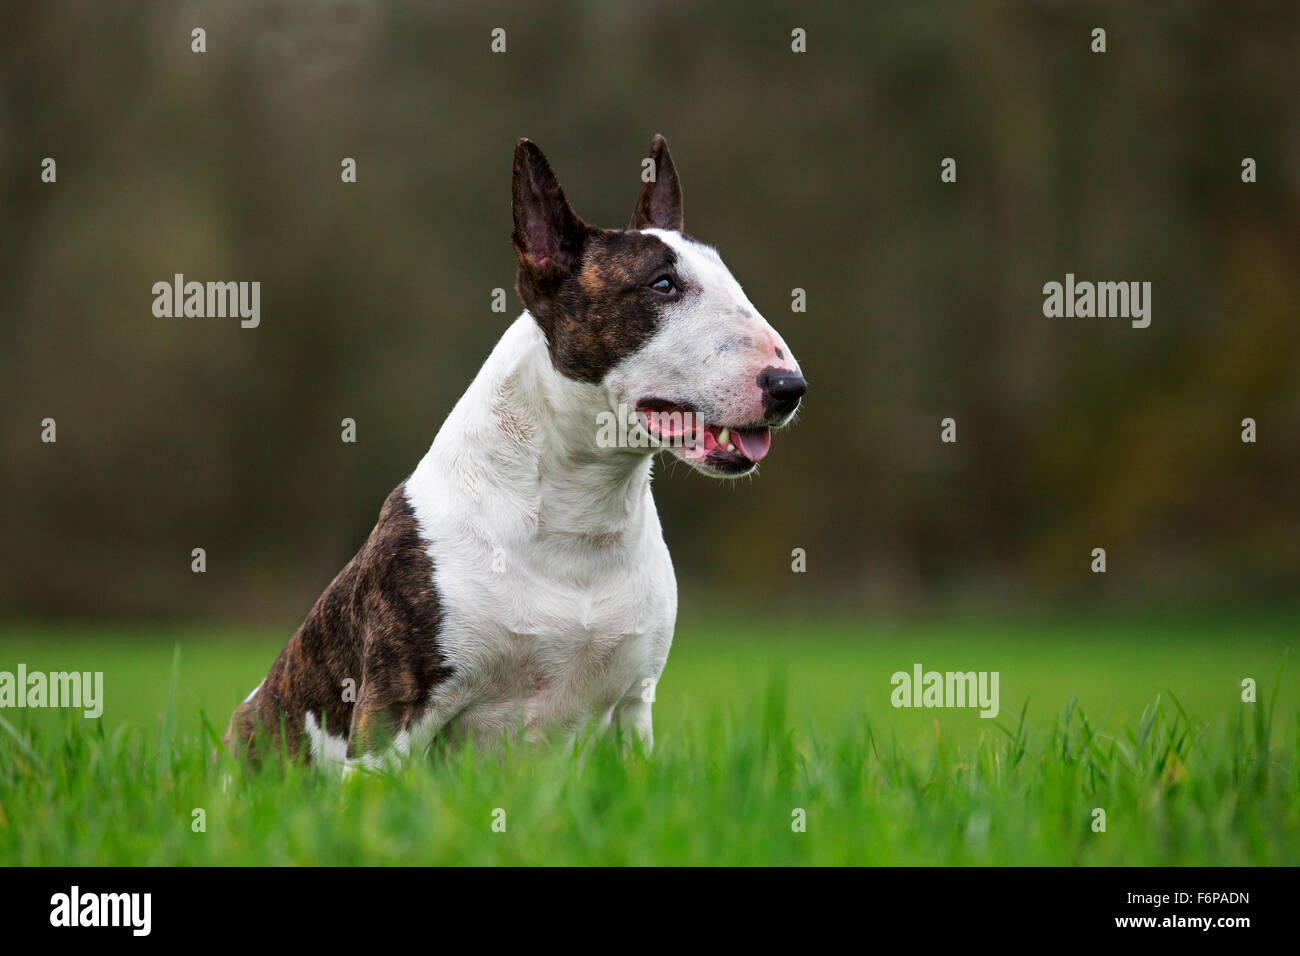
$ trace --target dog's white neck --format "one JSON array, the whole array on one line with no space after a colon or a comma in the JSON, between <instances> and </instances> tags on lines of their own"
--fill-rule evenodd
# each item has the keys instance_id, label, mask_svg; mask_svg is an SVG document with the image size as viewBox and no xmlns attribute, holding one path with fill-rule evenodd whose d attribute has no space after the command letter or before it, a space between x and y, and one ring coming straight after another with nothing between
<instances>
[{"instance_id":1,"label":"dog's white neck","mask_svg":"<svg viewBox=\"0 0 1300 956\"><path fill-rule=\"evenodd\" d=\"M543 334L527 311L504 334L467 391L455 407L407 485L415 510L455 508L461 521L470 521L505 549L526 538L607 538L635 533L645 526L645 510L654 508L649 490L652 457L647 450L600 447L600 413L615 413L605 389L566 378L553 369Z\"/></svg>"},{"instance_id":2,"label":"dog's white neck","mask_svg":"<svg viewBox=\"0 0 1300 956\"><path fill-rule=\"evenodd\" d=\"M536 342L518 367L521 374L535 376L537 409L540 438L531 450L537 470L540 534L609 535L640 525L643 510L650 502L648 487L651 471L651 455L646 450L600 447L601 415L616 413L603 387L573 381L555 371L539 329ZM530 316L524 315L525 328L537 329Z\"/></svg>"}]
</instances>

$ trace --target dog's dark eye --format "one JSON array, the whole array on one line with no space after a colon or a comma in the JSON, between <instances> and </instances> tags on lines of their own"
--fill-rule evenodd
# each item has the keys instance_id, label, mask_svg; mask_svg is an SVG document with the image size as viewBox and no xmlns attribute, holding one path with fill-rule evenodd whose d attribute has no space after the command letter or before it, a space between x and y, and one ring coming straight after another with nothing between
<instances>
[{"instance_id":1,"label":"dog's dark eye","mask_svg":"<svg viewBox=\"0 0 1300 956\"><path fill-rule=\"evenodd\" d=\"M672 278L667 275L661 275L650 284L650 288L659 293L664 294L671 294L677 290L677 288Z\"/></svg>"}]
</instances>

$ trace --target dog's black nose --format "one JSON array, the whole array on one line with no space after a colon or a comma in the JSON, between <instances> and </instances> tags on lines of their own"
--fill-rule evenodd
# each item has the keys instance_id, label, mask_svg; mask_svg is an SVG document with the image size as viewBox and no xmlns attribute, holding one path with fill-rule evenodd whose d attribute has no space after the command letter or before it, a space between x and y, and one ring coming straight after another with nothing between
<instances>
[{"instance_id":1,"label":"dog's black nose","mask_svg":"<svg viewBox=\"0 0 1300 956\"><path fill-rule=\"evenodd\" d=\"M801 374L794 370L767 367L758 374L756 383L763 393L764 410L770 415L784 416L792 413L807 390L807 383Z\"/></svg>"}]
</instances>

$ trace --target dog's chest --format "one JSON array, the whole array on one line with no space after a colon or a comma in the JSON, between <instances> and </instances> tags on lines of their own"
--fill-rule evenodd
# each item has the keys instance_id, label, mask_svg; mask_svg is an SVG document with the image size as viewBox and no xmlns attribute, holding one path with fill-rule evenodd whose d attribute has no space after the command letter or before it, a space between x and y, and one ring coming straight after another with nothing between
<instances>
[{"instance_id":1,"label":"dog's chest","mask_svg":"<svg viewBox=\"0 0 1300 956\"><path fill-rule=\"evenodd\" d=\"M675 613L675 584L661 537L630 551L618 544L573 542L559 548L524 549L514 553L495 550L488 561L442 560L436 577L446 610L440 642L456 676L442 692L453 696L457 715L448 729L453 733L496 736L503 730L521 730L528 737L542 736L550 730L573 731L590 719L603 720L619 699L639 690L640 677L668 652Z\"/></svg>"},{"instance_id":2,"label":"dog's chest","mask_svg":"<svg viewBox=\"0 0 1300 956\"><path fill-rule=\"evenodd\" d=\"M448 717L447 732L500 739L502 729L540 736L555 727L571 732L590 719L607 720L613 707L660 674L670 645L676 610L676 582L650 490L650 459L595 446L597 413L608 408L608 396L599 388L563 380L553 370L544 335L527 314L508 330L406 484L432 562L434 583L442 612L436 641L453 675L433 690L432 711Z\"/></svg>"}]
</instances>

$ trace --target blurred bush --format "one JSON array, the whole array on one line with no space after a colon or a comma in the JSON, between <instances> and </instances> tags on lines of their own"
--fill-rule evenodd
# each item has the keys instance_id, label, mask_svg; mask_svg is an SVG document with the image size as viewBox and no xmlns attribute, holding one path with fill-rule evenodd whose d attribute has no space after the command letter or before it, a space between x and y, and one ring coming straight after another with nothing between
<instances>
[{"instance_id":1,"label":"blurred bush","mask_svg":"<svg viewBox=\"0 0 1300 956\"><path fill-rule=\"evenodd\" d=\"M749 294L797 351L812 386L799 426L778 436L761 480L725 487L667 468L656 489L686 599L844 602L868 608L978 593L1015 599L1293 596L1300 562L1300 231L1300 66L1295 3L1017 3L796 6L774 3L561 4L298 2L86 5L57 1L6 11L0 129L4 229L0 236L1 614L264 618L299 615L364 538L387 491L410 471L515 310L509 200L510 149L521 134L539 141L587 221L618 228L629 218L651 133L667 135L683 179L689 232L718 246ZM1043 318L1041 287L1070 271L1083 279L1152 281L1153 324L1140 331L1119 320ZM178 272L192 278L262 282L262 327L243 331L234 320L154 318L151 285ZM1091 548L1108 548L1110 573L1087 574ZM492 288L510 288L511 315L489 311ZM943 416L958 420L958 444L938 442ZM191 548L207 548L208 574L190 574ZM1089 52L1092 27L1108 29L1108 53ZM358 444L339 442L341 418L357 419ZM358 183L340 183L341 158L357 158ZM1241 183L1242 157L1259 161L1259 183ZM57 419L58 444L39 442L42 418ZM1256 445L1238 440L1245 416L1259 421ZM958 183L940 184L939 164L957 158ZM39 182L45 156L57 159L58 184ZM507 53L489 52L492 28L507 30ZM808 573L790 573L794 547L807 549ZM807 289L808 312L790 313L794 287ZM807 30L807 53L790 52L792 28ZM207 53L190 52L193 27L207 30Z\"/></svg>"}]
</instances>

